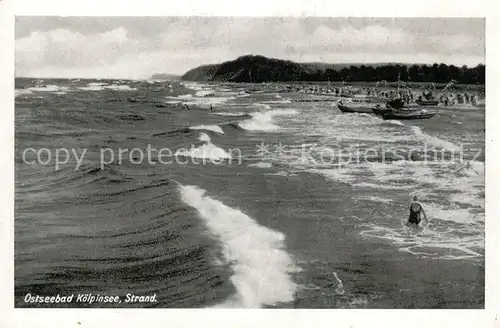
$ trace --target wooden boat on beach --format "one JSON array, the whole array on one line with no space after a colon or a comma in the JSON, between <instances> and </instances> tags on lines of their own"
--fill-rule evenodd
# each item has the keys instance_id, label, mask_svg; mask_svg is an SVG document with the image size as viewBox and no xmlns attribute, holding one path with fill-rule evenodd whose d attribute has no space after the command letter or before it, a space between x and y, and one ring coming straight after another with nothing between
<instances>
[{"instance_id":1,"label":"wooden boat on beach","mask_svg":"<svg viewBox=\"0 0 500 328\"><path fill-rule=\"evenodd\" d=\"M423 119L427 119L433 117L437 113L434 111L429 111L421 106L417 104L409 104L405 103L402 99L398 98L387 102L385 108L381 106L376 106L372 108L372 112L386 120L404 120Z\"/></svg>"},{"instance_id":2,"label":"wooden boat on beach","mask_svg":"<svg viewBox=\"0 0 500 328\"><path fill-rule=\"evenodd\" d=\"M337 106L343 114L344 113L372 113L373 107L374 109L374 104L370 103L350 102L345 103L342 101L337 102Z\"/></svg>"},{"instance_id":3,"label":"wooden boat on beach","mask_svg":"<svg viewBox=\"0 0 500 328\"><path fill-rule=\"evenodd\" d=\"M429 111L425 109L419 110L387 110L381 113L380 115L383 119L388 120L406 120L423 119L427 119L432 117L436 115L436 111Z\"/></svg>"}]
</instances>

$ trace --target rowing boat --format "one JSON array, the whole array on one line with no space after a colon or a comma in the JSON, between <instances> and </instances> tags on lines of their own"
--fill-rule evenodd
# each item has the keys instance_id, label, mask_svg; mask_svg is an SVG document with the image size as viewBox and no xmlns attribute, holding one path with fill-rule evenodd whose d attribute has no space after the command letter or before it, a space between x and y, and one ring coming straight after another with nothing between
<instances>
[{"instance_id":1,"label":"rowing boat","mask_svg":"<svg viewBox=\"0 0 500 328\"><path fill-rule=\"evenodd\" d=\"M372 113L373 104L362 104L352 103L344 104L340 101L337 105L341 112L346 113Z\"/></svg>"},{"instance_id":2,"label":"rowing boat","mask_svg":"<svg viewBox=\"0 0 500 328\"><path fill-rule=\"evenodd\" d=\"M428 111L425 109L420 110L387 110L381 113L382 118L386 120L400 120L427 119L432 117L436 115L436 112L432 111Z\"/></svg>"}]
</instances>

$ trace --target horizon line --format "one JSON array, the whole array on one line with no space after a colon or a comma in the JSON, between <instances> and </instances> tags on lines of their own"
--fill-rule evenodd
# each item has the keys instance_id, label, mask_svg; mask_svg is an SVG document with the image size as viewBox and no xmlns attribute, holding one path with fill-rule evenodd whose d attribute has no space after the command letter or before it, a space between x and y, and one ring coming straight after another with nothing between
<instances>
[{"instance_id":1,"label":"horizon line","mask_svg":"<svg viewBox=\"0 0 500 328\"><path fill-rule=\"evenodd\" d=\"M382 65L399 65L410 66L414 65L423 66L430 66L443 64L449 66L454 66L458 68L465 67L469 69L477 67L481 65L486 66L485 61L470 66L465 64L461 65L449 64L444 62L422 63L400 62L395 61L393 62L385 62L387 61L365 63L361 62L340 62L334 63L330 62L314 61L301 62L274 57L270 57L258 54L246 54L237 56L233 59L215 63L202 64L191 68L182 73L155 72L148 77L140 78L129 78L107 77L80 77L76 76L66 77L55 76L47 77L25 76L17 76L14 71L14 78L52 79L106 79L129 80L147 80L151 79L153 75L160 75L160 74L177 76L181 77L188 72L197 68L206 66L217 65L227 62L235 61L240 58L252 56L257 57L263 57L267 59L272 59L292 62L298 64L312 64L335 65L365 66Z\"/></svg>"}]
</instances>

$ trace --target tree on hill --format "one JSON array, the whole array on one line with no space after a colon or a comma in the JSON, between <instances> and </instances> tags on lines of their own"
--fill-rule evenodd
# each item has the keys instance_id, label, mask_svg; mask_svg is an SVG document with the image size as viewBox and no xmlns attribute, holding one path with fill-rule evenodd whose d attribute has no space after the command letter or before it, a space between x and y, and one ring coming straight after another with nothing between
<instances>
[{"instance_id":1,"label":"tree on hill","mask_svg":"<svg viewBox=\"0 0 500 328\"><path fill-rule=\"evenodd\" d=\"M261 56L242 56L232 61L228 61L220 64L203 66L190 70L181 77L185 80L248 82L254 83L284 81L343 81L354 82L358 81L369 82L381 81L394 82L400 79L401 81L446 83L452 80L456 83L469 84L485 84L485 65L481 64L470 69L466 66L458 67L442 63L430 65L383 64L365 65L338 65L336 70L335 65L317 63L309 64L303 64L285 60L268 58Z\"/></svg>"}]
</instances>

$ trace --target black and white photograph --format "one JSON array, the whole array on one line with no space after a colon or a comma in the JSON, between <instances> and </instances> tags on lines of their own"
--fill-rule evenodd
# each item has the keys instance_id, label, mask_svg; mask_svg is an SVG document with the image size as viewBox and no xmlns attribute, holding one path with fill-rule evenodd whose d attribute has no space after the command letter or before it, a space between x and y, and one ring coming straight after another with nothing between
<instances>
[{"instance_id":1,"label":"black and white photograph","mask_svg":"<svg viewBox=\"0 0 500 328\"><path fill-rule=\"evenodd\" d=\"M109 16L16 15L14 40L13 195L13 308L20 309L103 309L331 309L352 311L362 309L486 309L486 135L486 18L474 17L371 17L166 15L162 16Z\"/></svg>"},{"instance_id":2,"label":"black and white photograph","mask_svg":"<svg viewBox=\"0 0 500 328\"><path fill-rule=\"evenodd\" d=\"M17 17L15 52L15 301L17 307L175 307L384 308L484 308L484 157L485 108L484 19L378 18L84 17Z\"/></svg>"}]
</instances>

